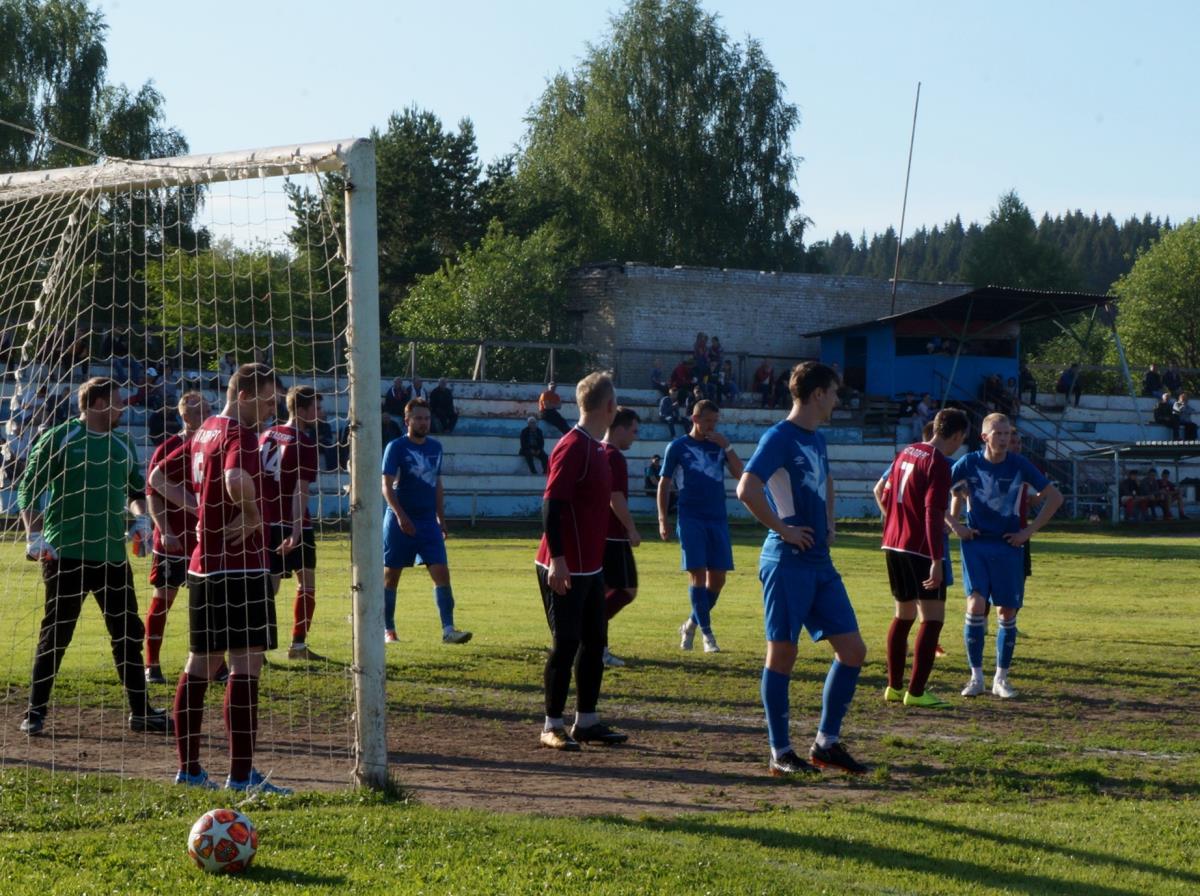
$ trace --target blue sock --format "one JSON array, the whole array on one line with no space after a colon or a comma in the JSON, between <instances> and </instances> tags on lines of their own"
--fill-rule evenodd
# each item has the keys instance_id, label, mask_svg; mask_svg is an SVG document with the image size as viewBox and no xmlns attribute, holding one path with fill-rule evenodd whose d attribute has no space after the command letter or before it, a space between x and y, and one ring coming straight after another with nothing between
<instances>
[{"instance_id":1,"label":"blue sock","mask_svg":"<svg viewBox=\"0 0 1200 896\"><path fill-rule=\"evenodd\" d=\"M700 629L702 633L711 635L711 621L707 590L701 586L689 586L689 598L692 608L692 620Z\"/></svg>"},{"instance_id":2,"label":"blue sock","mask_svg":"<svg viewBox=\"0 0 1200 896\"><path fill-rule=\"evenodd\" d=\"M385 629L390 631L395 630L396 589L384 588L384 603Z\"/></svg>"},{"instance_id":3,"label":"blue sock","mask_svg":"<svg viewBox=\"0 0 1200 896\"><path fill-rule=\"evenodd\" d=\"M821 717L818 728L819 733L835 740L840 737L840 730L842 722L855 692L861 668L845 665L835 658L832 663L824 685Z\"/></svg>"},{"instance_id":4,"label":"blue sock","mask_svg":"<svg viewBox=\"0 0 1200 896\"><path fill-rule=\"evenodd\" d=\"M987 617L983 615L974 615L967 612L964 627L964 643L969 664L972 669L982 669Z\"/></svg>"},{"instance_id":5,"label":"blue sock","mask_svg":"<svg viewBox=\"0 0 1200 896\"><path fill-rule=\"evenodd\" d=\"M790 744L789 727L789 691L790 677L764 667L761 680L761 696L766 716L770 746L776 751L781 750Z\"/></svg>"},{"instance_id":6,"label":"blue sock","mask_svg":"<svg viewBox=\"0 0 1200 896\"><path fill-rule=\"evenodd\" d=\"M434 596L443 629L447 627L453 627L453 617L454 601L451 586L434 586Z\"/></svg>"},{"instance_id":7,"label":"blue sock","mask_svg":"<svg viewBox=\"0 0 1200 896\"><path fill-rule=\"evenodd\" d=\"M705 595L707 599L707 605L710 613L717 603L719 596L719 592L715 592L710 589L705 589Z\"/></svg>"},{"instance_id":8,"label":"blue sock","mask_svg":"<svg viewBox=\"0 0 1200 896\"><path fill-rule=\"evenodd\" d=\"M1011 665L1014 650L1017 638L1016 617L1009 620L1000 619L996 639L996 661L997 669L1008 669Z\"/></svg>"}]
</instances>

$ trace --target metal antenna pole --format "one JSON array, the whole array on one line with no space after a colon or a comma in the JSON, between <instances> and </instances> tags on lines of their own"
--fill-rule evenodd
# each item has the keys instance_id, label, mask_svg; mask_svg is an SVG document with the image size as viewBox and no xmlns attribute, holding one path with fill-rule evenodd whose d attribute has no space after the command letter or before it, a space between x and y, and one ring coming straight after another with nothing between
<instances>
[{"instance_id":1,"label":"metal antenna pole","mask_svg":"<svg viewBox=\"0 0 1200 896\"><path fill-rule=\"evenodd\" d=\"M916 127L920 93L921 82L918 82L915 102L905 183L899 234L898 235L894 271L892 280L891 307L890 313L894 315L896 311L896 298L901 250L904 230L907 200Z\"/></svg>"}]
</instances>

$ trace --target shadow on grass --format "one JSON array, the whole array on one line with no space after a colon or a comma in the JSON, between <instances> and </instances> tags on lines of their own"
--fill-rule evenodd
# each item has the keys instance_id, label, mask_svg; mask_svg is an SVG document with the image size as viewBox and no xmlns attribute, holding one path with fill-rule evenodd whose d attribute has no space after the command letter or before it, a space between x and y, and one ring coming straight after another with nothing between
<instances>
[{"instance_id":1,"label":"shadow on grass","mask_svg":"<svg viewBox=\"0 0 1200 896\"><path fill-rule=\"evenodd\" d=\"M331 887L346 885L347 881L345 875L317 874L289 869L278 869L256 862L239 877L244 881L258 883L274 883L300 885L323 885Z\"/></svg>"},{"instance_id":2,"label":"shadow on grass","mask_svg":"<svg viewBox=\"0 0 1200 896\"><path fill-rule=\"evenodd\" d=\"M1066 881L1060 878L1021 871L1000 870L989 864L950 858L925 851L908 850L891 846L880 846L860 839L846 840L835 836L803 834L767 828L719 824L703 819L633 821L617 818L610 820L612 824L657 831L693 834L713 840L725 839L746 841L771 850L801 851L811 854L817 862L833 859L849 860L871 865L883 871L906 871L929 875L936 879L952 879L968 885L992 888L1001 886L1008 892L1042 895L1052 893L1068 896L1142 896L1143 891L1093 883ZM1045 849L1041 841L1012 839L1013 844L1035 851ZM1126 865L1122 858L1099 855L1098 859L1114 865ZM1171 874L1170 870L1154 868L1154 873Z\"/></svg>"}]
</instances>

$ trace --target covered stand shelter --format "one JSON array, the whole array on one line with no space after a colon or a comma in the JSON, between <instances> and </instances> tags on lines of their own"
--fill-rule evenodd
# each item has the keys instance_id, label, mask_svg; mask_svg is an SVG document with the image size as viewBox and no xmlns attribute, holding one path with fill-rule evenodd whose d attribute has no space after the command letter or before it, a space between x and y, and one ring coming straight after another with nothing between
<instances>
[{"instance_id":1,"label":"covered stand shelter","mask_svg":"<svg viewBox=\"0 0 1200 896\"><path fill-rule=\"evenodd\" d=\"M1177 488L1182 488L1178 475L1178 464L1182 461L1200 457L1200 441L1138 441L1094 448L1078 452L1072 457L1076 460L1102 460L1111 456L1114 482L1110 504L1110 522L1116 525L1120 520L1120 502L1118 485L1121 481L1120 468L1122 461L1169 462L1176 466L1175 480Z\"/></svg>"}]
</instances>

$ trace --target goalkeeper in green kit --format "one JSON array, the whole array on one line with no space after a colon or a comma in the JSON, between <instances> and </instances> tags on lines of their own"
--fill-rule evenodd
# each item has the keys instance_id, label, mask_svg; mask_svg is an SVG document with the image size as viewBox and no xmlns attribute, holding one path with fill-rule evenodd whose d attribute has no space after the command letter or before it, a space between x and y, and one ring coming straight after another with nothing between
<instances>
[{"instance_id":1,"label":"goalkeeper in green kit","mask_svg":"<svg viewBox=\"0 0 1200 896\"><path fill-rule=\"evenodd\" d=\"M55 677L78 621L85 596L91 592L100 606L111 641L113 657L129 703L131 731L171 734L170 714L149 707L143 673L142 646L144 635L125 546L126 506L136 517L129 534L149 545L151 527L142 505L145 483L136 451L128 436L115 430L126 405L116 382L108 378L91 378L77 391L81 416L49 429L34 443L18 488L18 503L27 534L27 559L40 560L46 602L33 667L29 706L19 730L32 736L42 732Z\"/></svg>"}]
</instances>

